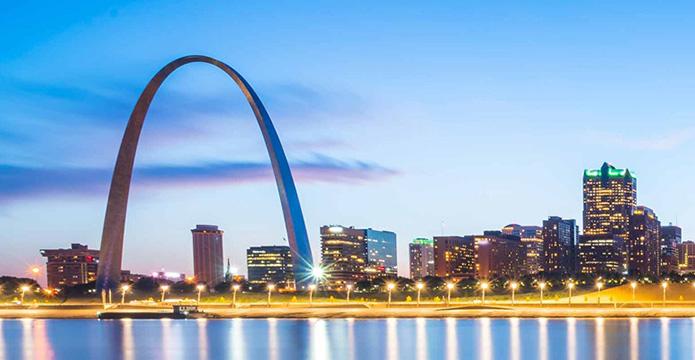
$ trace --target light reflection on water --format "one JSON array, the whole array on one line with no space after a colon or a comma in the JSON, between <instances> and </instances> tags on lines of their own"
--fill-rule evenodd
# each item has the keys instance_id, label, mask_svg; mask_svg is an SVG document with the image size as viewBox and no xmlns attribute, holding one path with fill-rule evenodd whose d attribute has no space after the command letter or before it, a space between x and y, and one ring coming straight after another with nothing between
<instances>
[{"instance_id":1,"label":"light reflection on water","mask_svg":"<svg viewBox=\"0 0 695 360\"><path fill-rule=\"evenodd\" d=\"M692 358L695 340L695 319L670 318L654 319L517 319L453 319L324 319L290 320L275 319L259 320L119 320L107 321L85 320L0 320L0 359L86 358L153 359L351 359L628 359L651 358L671 359Z\"/></svg>"}]
</instances>

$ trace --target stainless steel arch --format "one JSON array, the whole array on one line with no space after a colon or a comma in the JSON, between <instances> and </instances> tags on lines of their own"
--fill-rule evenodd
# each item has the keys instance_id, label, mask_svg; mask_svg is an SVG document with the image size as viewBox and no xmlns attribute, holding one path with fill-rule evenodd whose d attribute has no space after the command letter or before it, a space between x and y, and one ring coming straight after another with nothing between
<instances>
[{"instance_id":1,"label":"stainless steel arch","mask_svg":"<svg viewBox=\"0 0 695 360\"><path fill-rule=\"evenodd\" d=\"M115 288L120 281L126 212L134 162L138 141L147 112L155 94L165 79L178 68L186 64L196 62L207 63L216 66L232 78L244 94L254 113L262 133L270 158L280 198L290 247L293 254L293 265L295 272L295 280L298 287L305 285L309 282L313 260L305 224L295 186L283 148L269 116L260 100L252 88L242 76L227 64L208 56L192 55L174 60L161 69L150 81L140 96L132 112L123 137L114 170L109 194L101 242L100 257L97 274L97 286L98 290Z\"/></svg>"}]
</instances>

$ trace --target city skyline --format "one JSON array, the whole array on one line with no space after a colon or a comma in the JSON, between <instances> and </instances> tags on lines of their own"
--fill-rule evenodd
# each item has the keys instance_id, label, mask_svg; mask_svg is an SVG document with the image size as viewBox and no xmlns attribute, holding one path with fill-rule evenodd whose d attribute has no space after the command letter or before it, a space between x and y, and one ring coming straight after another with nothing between
<instances>
[{"instance_id":1,"label":"city skyline","mask_svg":"<svg viewBox=\"0 0 695 360\"><path fill-rule=\"evenodd\" d=\"M538 225L551 214L581 221L580 170L608 161L637 171L640 177L639 202L655 210L663 224L680 224L688 241L695 221L688 179L693 176L689 160L693 154L690 100L694 90L688 79L695 78L689 65L695 54L681 46L694 32L679 14L691 7L661 9L643 4L627 10L617 5L596 5L590 10L566 5L550 10L537 8L509 15L504 25L493 30L480 21L506 16L494 5L477 5L475 13L452 3L425 8L425 18L437 20L427 31L417 27L421 12L383 7L365 16L359 8L340 8L330 23L311 9L246 5L244 12L268 11L279 26L290 25L280 14L291 13L313 26L284 36L243 18L230 25L215 17L191 21L196 29L143 31L136 21L155 17L143 4L82 8L75 18L50 4L33 14L44 29L11 28L1 35L6 50L0 56L0 92L4 119L0 124L1 179L0 224L5 230L0 239L11 256L0 268L0 273L23 275L31 265L43 263L37 249L61 247L74 242L98 249L109 175L123 127L142 85L164 63L186 53L210 53L235 65L252 82L267 105L286 147L304 209L314 257L318 256L320 225L333 223L387 229L398 234L399 273L405 275L409 240L423 236L447 234L477 234L512 223ZM197 223L215 223L228 232L225 247L235 266L243 268L245 248L255 245L284 245L285 232L264 151L241 98L222 77L199 66L177 75L153 104L151 127L145 126L126 231L124 268L151 273L151 257L164 250L161 267L192 274L193 262L189 252L189 229ZM135 49L113 48L107 44L136 36L152 46L137 56ZM663 23L660 36L619 32L653 22ZM19 7L0 15L7 24L23 18ZM519 42L506 39L521 26L532 41ZM369 36L389 12L387 31L376 38ZM158 7L161 15L189 10L188 5ZM155 23L165 30L176 20L158 15ZM634 11L636 17L615 19L609 14L621 11ZM312 44L291 42L292 35L311 36ZM323 41L339 34L346 40L339 45ZM238 30L244 27L258 29L253 36ZM117 27L119 39L104 35ZM214 28L222 32L201 41ZM435 33L440 42L427 41ZM471 27L451 28L463 22Z\"/></svg>"}]
</instances>

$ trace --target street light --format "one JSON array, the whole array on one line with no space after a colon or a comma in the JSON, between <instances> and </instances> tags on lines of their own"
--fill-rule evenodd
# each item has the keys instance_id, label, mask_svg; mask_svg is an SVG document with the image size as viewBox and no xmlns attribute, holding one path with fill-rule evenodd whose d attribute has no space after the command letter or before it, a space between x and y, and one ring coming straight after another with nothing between
<instances>
[{"instance_id":1,"label":"street light","mask_svg":"<svg viewBox=\"0 0 695 360\"><path fill-rule=\"evenodd\" d=\"M123 284L121 287L121 304L124 304L125 302L125 298L126 294L130 288L130 285L126 284Z\"/></svg>"},{"instance_id":2,"label":"street light","mask_svg":"<svg viewBox=\"0 0 695 360\"><path fill-rule=\"evenodd\" d=\"M316 288L316 286L315 284L311 284L308 286L309 292L309 303L312 304L313 304L313 293Z\"/></svg>"},{"instance_id":3,"label":"street light","mask_svg":"<svg viewBox=\"0 0 695 360\"><path fill-rule=\"evenodd\" d=\"M516 304L515 303L515 293L519 285L518 284L516 281L512 281L510 284L510 287L512 291L512 305Z\"/></svg>"},{"instance_id":4,"label":"street light","mask_svg":"<svg viewBox=\"0 0 695 360\"><path fill-rule=\"evenodd\" d=\"M20 303L23 304L24 302L24 297L26 292L31 290L31 287L27 285L24 285L20 287L21 293Z\"/></svg>"},{"instance_id":5,"label":"street light","mask_svg":"<svg viewBox=\"0 0 695 360\"><path fill-rule=\"evenodd\" d=\"M395 284L391 282L387 284L388 296L388 302L387 306L390 307L391 305L392 294L392 290L395 288Z\"/></svg>"},{"instance_id":6,"label":"street light","mask_svg":"<svg viewBox=\"0 0 695 360\"><path fill-rule=\"evenodd\" d=\"M449 281L446 285L447 291L447 300L446 305L449 306L450 304L451 296L451 292L454 287L454 284L450 282Z\"/></svg>"},{"instance_id":7,"label":"street light","mask_svg":"<svg viewBox=\"0 0 695 360\"><path fill-rule=\"evenodd\" d=\"M416 285L417 293L417 307L419 307L421 302L421 291L424 287L424 285L422 282L418 282Z\"/></svg>"},{"instance_id":8,"label":"street light","mask_svg":"<svg viewBox=\"0 0 695 360\"><path fill-rule=\"evenodd\" d=\"M268 284L267 287L268 292L267 297L267 304L269 308L271 304L271 294L274 289L275 289L275 285L273 284Z\"/></svg>"},{"instance_id":9,"label":"street light","mask_svg":"<svg viewBox=\"0 0 695 360\"><path fill-rule=\"evenodd\" d=\"M38 278L40 271L39 267L35 266L31 268L31 272L33 275L36 282L38 283Z\"/></svg>"},{"instance_id":10,"label":"street light","mask_svg":"<svg viewBox=\"0 0 695 360\"><path fill-rule=\"evenodd\" d=\"M160 287L161 295L161 301L159 301L163 303L165 300L165 296L166 292L170 289L169 285L163 285Z\"/></svg>"},{"instance_id":11,"label":"street light","mask_svg":"<svg viewBox=\"0 0 695 360\"><path fill-rule=\"evenodd\" d=\"M197 303L200 303L201 298L201 294L204 289L205 289L205 285L203 284L199 284L196 286L197 292Z\"/></svg>"},{"instance_id":12,"label":"street light","mask_svg":"<svg viewBox=\"0 0 695 360\"><path fill-rule=\"evenodd\" d=\"M636 281L632 281L630 284L630 285L632 292L632 302L634 303L636 300L636 289L638 284Z\"/></svg>"},{"instance_id":13,"label":"street light","mask_svg":"<svg viewBox=\"0 0 695 360\"><path fill-rule=\"evenodd\" d=\"M596 286L598 290L598 298L597 303L600 304L601 302L601 290L603 287L603 282L599 281L596 284Z\"/></svg>"},{"instance_id":14,"label":"street light","mask_svg":"<svg viewBox=\"0 0 695 360\"><path fill-rule=\"evenodd\" d=\"M485 281L483 281L480 285L480 287L482 291L482 304L485 304L485 293L486 291L489 287L489 283Z\"/></svg>"},{"instance_id":15,"label":"street light","mask_svg":"<svg viewBox=\"0 0 695 360\"><path fill-rule=\"evenodd\" d=\"M347 284L346 287L347 296L346 297L346 302L350 302L350 293L352 289L352 284Z\"/></svg>"},{"instance_id":16,"label":"street light","mask_svg":"<svg viewBox=\"0 0 695 360\"><path fill-rule=\"evenodd\" d=\"M232 287L233 293L232 306L235 307L236 307L236 296L237 292L240 288L240 285L238 284L234 284Z\"/></svg>"},{"instance_id":17,"label":"street light","mask_svg":"<svg viewBox=\"0 0 695 360\"><path fill-rule=\"evenodd\" d=\"M662 306L664 306L665 308L666 300L666 290L668 286L668 282L667 281L663 281L661 284L662 290L663 288L662 297Z\"/></svg>"},{"instance_id":18,"label":"street light","mask_svg":"<svg viewBox=\"0 0 695 360\"><path fill-rule=\"evenodd\" d=\"M567 285L569 292L568 304L571 306L572 302L572 291L575 286L574 282L570 281Z\"/></svg>"},{"instance_id":19,"label":"street light","mask_svg":"<svg viewBox=\"0 0 695 360\"><path fill-rule=\"evenodd\" d=\"M538 285L538 286L540 290L540 305L543 306L543 292L546 286L546 282L540 282Z\"/></svg>"}]
</instances>

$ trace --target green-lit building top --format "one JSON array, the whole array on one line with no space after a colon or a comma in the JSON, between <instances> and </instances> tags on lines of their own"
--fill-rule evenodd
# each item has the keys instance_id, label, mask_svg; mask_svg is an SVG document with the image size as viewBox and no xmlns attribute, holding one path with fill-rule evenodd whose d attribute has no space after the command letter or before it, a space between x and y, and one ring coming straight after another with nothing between
<instances>
[{"instance_id":1,"label":"green-lit building top","mask_svg":"<svg viewBox=\"0 0 695 360\"><path fill-rule=\"evenodd\" d=\"M424 245L428 245L433 246L433 240L428 238L417 238L412 241L413 244Z\"/></svg>"},{"instance_id":2,"label":"green-lit building top","mask_svg":"<svg viewBox=\"0 0 695 360\"><path fill-rule=\"evenodd\" d=\"M584 178L601 178L603 177L608 178L622 178L627 177L631 178L636 179L636 175L628 169L621 169L617 168L605 162L600 169L584 169Z\"/></svg>"}]
</instances>

